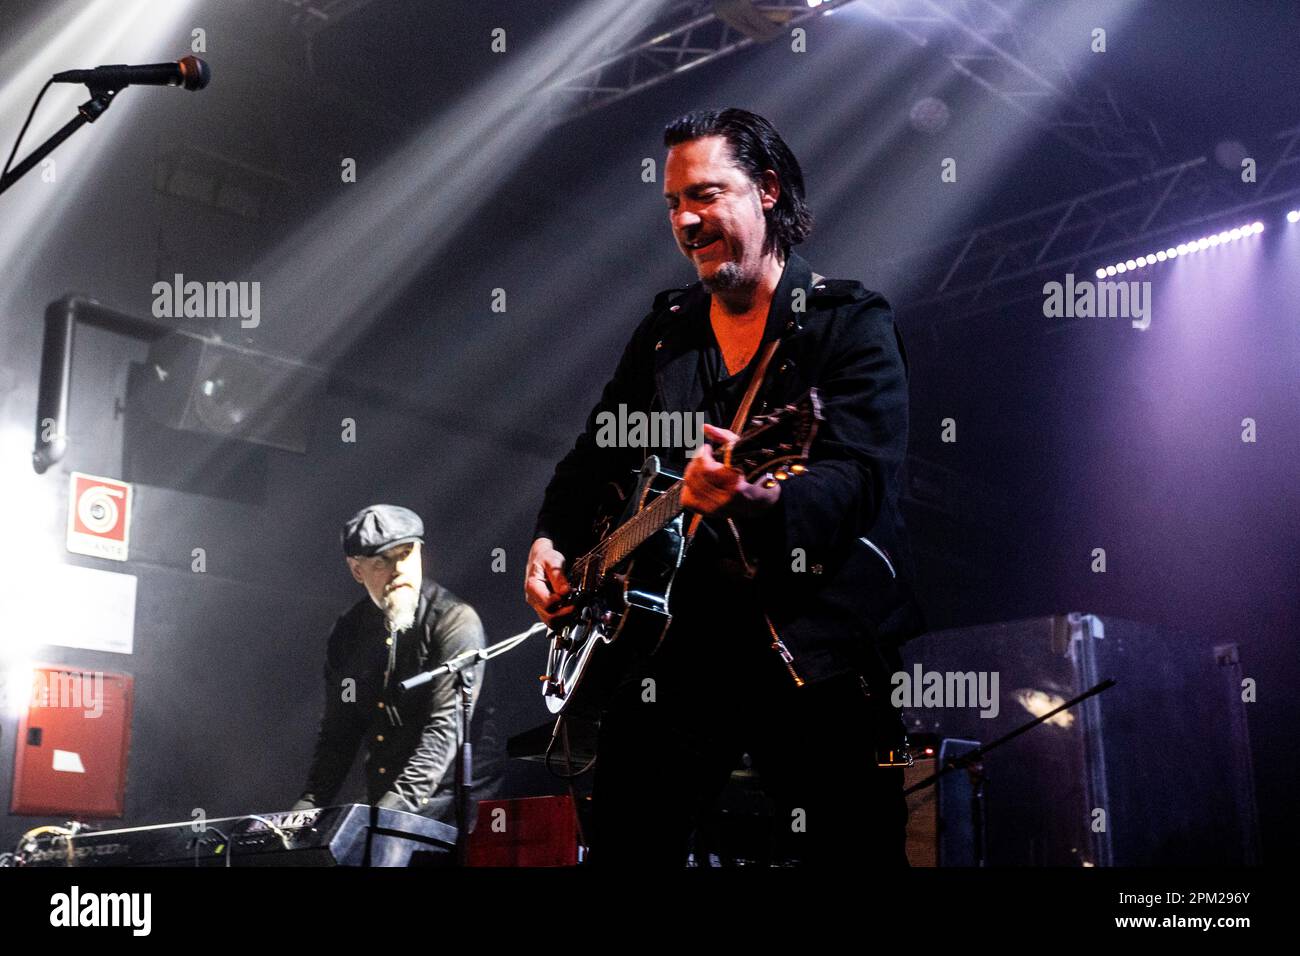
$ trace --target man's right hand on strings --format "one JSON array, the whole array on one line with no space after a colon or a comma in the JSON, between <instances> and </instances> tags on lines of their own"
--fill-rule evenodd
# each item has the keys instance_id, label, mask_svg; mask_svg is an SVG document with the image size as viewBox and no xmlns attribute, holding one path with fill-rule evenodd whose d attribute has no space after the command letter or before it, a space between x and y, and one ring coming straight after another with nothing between
<instances>
[{"instance_id":1,"label":"man's right hand on strings","mask_svg":"<svg viewBox=\"0 0 1300 956\"><path fill-rule=\"evenodd\" d=\"M570 607L563 606L563 598L572 590L564 571L565 558L554 546L552 540L543 537L535 540L529 552L525 582L525 594L527 603L532 607L539 619L549 627L572 611Z\"/></svg>"}]
</instances>

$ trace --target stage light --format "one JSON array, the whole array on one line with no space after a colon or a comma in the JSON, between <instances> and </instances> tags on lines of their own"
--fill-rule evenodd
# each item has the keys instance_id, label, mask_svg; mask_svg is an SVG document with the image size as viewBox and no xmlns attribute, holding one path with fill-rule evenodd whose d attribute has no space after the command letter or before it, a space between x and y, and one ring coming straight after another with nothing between
<instances>
[{"instance_id":1,"label":"stage light","mask_svg":"<svg viewBox=\"0 0 1300 956\"><path fill-rule=\"evenodd\" d=\"M1291 223L1300 222L1300 210L1291 210L1286 215L1287 221Z\"/></svg>"},{"instance_id":2,"label":"stage light","mask_svg":"<svg viewBox=\"0 0 1300 956\"><path fill-rule=\"evenodd\" d=\"M1065 699L1048 691L1033 689L1022 689L1014 692L1013 699L1029 713L1038 718L1058 708L1065 703ZM1047 722L1066 729L1073 727L1074 715L1067 710L1048 718Z\"/></svg>"},{"instance_id":3,"label":"stage light","mask_svg":"<svg viewBox=\"0 0 1300 956\"><path fill-rule=\"evenodd\" d=\"M1095 273L1096 278L1101 279L1106 276L1106 270L1103 268L1098 268Z\"/></svg>"},{"instance_id":4,"label":"stage light","mask_svg":"<svg viewBox=\"0 0 1300 956\"><path fill-rule=\"evenodd\" d=\"M1181 256L1223 244L1227 244L1261 233L1264 229L1263 222L1257 221L1170 247L1097 269L1098 279L1103 273L1107 276L1143 268ZM1296 210L1294 221L1300 221L1300 210Z\"/></svg>"},{"instance_id":5,"label":"stage light","mask_svg":"<svg viewBox=\"0 0 1300 956\"><path fill-rule=\"evenodd\" d=\"M909 112L909 122L912 128L922 133L933 134L940 132L947 127L951 118L951 111L948 105L942 100L936 97L926 97L917 101Z\"/></svg>"},{"instance_id":6,"label":"stage light","mask_svg":"<svg viewBox=\"0 0 1300 956\"><path fill-rule=\"evenodd\" d=\"M1222 168L1234 171L1240 170L1242 161L1251 154L1241 142L1234 140L1223 140L1216 145L1214 153L1216 161Z\"/></svg>"}]
</instances>

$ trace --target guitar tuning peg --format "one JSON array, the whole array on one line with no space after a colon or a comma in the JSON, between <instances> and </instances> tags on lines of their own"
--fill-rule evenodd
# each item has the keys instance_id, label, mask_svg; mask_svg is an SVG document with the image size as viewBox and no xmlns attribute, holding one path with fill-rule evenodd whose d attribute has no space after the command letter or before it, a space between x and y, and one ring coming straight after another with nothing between
<instances>
[{"instance_id":1,"label":"guitar tuning peg","mask_svg":"<svg viewBox=\"0 0 1300 956\"><path fill-rule=\"evenodd\" d=\"M790 477L789 472L783 469L776 471L774 476L777 481L785 481Z\"/></svg>"},{"instance_id":2,"label":"guitar tuning peg","mask_svg":"<svg viewBox=\"0 0 1300 956\"><path fill-rule=\"evenodd\" d=\"M789 470L792 474L801 474L807 471L807 467L802 464L792 464Z\"/></svg>"},{"instance_id":3,"label":"guitar tuning peg","mask_svg":"<svg viewBox=\"0 0 1300 956\"><path fill-rule=\"evenodd\" d=\"M771 488L776 486L777 482L773 477L769 476L763 479L762 483L762 487L767 488Z\"/></svg>"}]
</instances>

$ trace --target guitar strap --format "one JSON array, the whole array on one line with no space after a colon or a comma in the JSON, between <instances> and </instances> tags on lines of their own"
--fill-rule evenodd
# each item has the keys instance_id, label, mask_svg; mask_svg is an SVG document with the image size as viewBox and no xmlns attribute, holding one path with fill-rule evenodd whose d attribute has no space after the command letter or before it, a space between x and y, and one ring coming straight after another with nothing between
<instances>
[{"instance_id":1,"label":"guitar strap","mask_svg":"<svg viewBox=\"0 0 1300 956\"><path fill-rule=\"evenodd\" d=\"M767 346L761 354L750 383L733 419L730 430L737 434L741 433L742 427L748 416L750 407L763 381L767 367L781 340L775 337ZM811 281L814 285L821 281L823 277L813 272Z\"/></svg>"},{"instance_id":2,"label":"guitar strap","mask_svg":"<svg viewBox=\"0 0 1300 956\"><path fill-rule=\"evenodd\" d=\"M747 419L753 402L762 384L771 359L781 343L781 338L773 338L760 353L752 378L733 419L730 430L739 435ZM796 687L803 687L806 683L794 666L794 659L777 632L769 615L764 610L763 617L772 638L771 648L779 656ZM735 541L738 553L746 578L753 578L756 572L745 554L738 528L733 519L727 518L727 523ZM688 547L703 518L702 514L696 513L692 518L686 537ZM812 282L815 286L823 277L813 272Z\"/></svg>"},{"instance_id":3,"label":"guitar strap","mask_svg":"<svg viewBox=\"0 0 1300 956\"><path fill-rule=\"evenodd\" d=\"M767 368L773 355L780 344L780 339L774 338L768 343L761 353L753 375L730 426L730 430L738 434L742 431L751 406L762 383Z\"/></svg>"},{"instance_id":4,"label":"guitar strap","mask_svg":"<svg viewBox=\"0 0 1300 956\"><path fill-rule=\"evenodd\" d=\"M730 426L730 430L736 434L740 433L754 399L761 385L768 365L780 342L780 338L773 338L764 348L760 355L753 375ZM686 536L688 547L703 519L703 515L697 512L692 518ZM736 537L738 548L739 544L738 531L730 519L726 519ZM750 568L742 552L741 557L748 573Z\"/></svg>"},{"instance_id":5,"label":"guitar strap","mask_svg":"<svg viewBox=\"0 0 1300 956\"><path fill-rule=\"evenodd\" d=\"M773 338L766 346L760 354L750 382L733 418L730 429L733 433L740 434L748 417L750 408L762 384L770 361L781 342L781 338ZM693 516L687 534L687 544L692 539L703 517L698 513ZM740 544L739 532L731 518L727 519L739 548ZM752 577L752 571L742 549L740 558ZM813 284L820 282L823 277L813 272L812 277Z\"/></svg>"}]
</instances>

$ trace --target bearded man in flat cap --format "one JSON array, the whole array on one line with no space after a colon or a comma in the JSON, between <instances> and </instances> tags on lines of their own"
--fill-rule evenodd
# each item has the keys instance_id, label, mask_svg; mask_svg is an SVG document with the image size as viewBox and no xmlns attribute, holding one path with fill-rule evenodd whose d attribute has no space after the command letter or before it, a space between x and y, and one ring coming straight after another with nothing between
<instances>
[{"instance_id":1,"label":"bearded man in flat cap","mask_svg":"<svg viewBox=\"0 0 1300 956\"><path fill-rule=\"evenodd\" d=\"M341 536L346 562L353 577L367 594L338 619L329 638L325 667L325 707L306 787L294 810L331 805L349 772L363 738L366 742L367 803L454 822L458 692L455 678L447 674L399 696L398 684L455 656L485 647L484 629L476 612L437 583L424 577L422 560L423 524L417 513L403 507L380 504L364 508L345 523ZM484 663L465 671L476 703L481 690Z\"/></svg>"}]
</instances>

